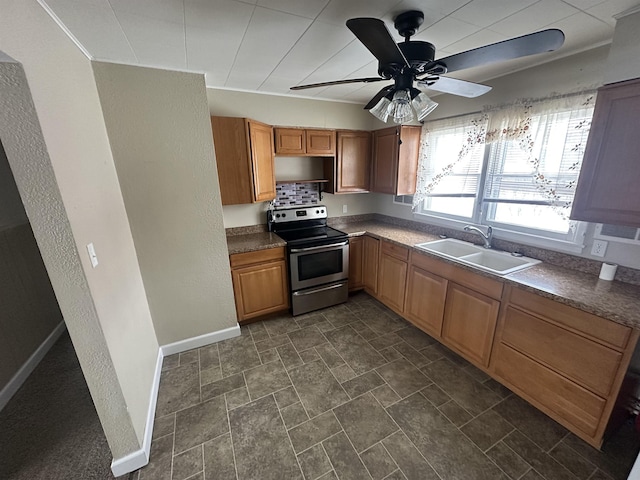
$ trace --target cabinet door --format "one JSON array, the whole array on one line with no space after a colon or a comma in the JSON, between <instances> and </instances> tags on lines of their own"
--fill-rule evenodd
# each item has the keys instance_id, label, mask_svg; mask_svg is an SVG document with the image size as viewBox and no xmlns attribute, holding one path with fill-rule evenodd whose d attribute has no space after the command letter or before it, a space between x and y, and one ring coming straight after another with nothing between
<instances>
[{"instance_id":1,"label":"cabinet door","mask_svg":"<svg viewBox=\"0 0 640 480\"><path fill-rule=\"evenodd\" d=\"M418 327L430 335L439 339L441 335L448 281L441 277L433 274L414 265L410 265L408 273L407 286L404 309L404 313L407 318Z\"/></svg>"},{"instance_id":2,"label":"cabinet door","mask_svg":"<svg viewBox=\"0 0 640 480\"><path fill-rule=\"evenodd\" d=\"M377 294L378 272L378 264L380 241L376 239L365 235L364 240L363 265L363 282L366 292L376 296Z\"/></svg>"},{"instance_id":3,"label":"cabinet door","mask_svg":"<svg viewBox=\"0 0 640 480\"><path fill-rule=\"evenodd\" d=\"M253 318L277 311L286 310L289 306L289 299L287 289L287 272L285 260L232 269L232 277L237 311L239 321Z\"/></svg>"},{"instance_id":4,"label":"cabinet door","mask_svg":"<svg viewBox=\"0 0 640 480\"><path fill-rule=\"evenodd\" d=\"M338 146L336 159L337 165L336 169L337 175L335 189L335 193L367 192L369 189L371 149L371 136L370 132L338 132L337 137Z\"/></svg>"},{"instance_id":5,"label":"cabinet door","mask_svg":"<svg viewBox=\"0 0 640 480\"><path fill-rule=\"evenodd\" d=\"M374 132L374 140L373 165L371 177L371 190L375 192L391 194L396 194L397 180L397 172L399 145L399 127L393 127Z\"/></svg>"},{"instance_id":6,"label":"cabinet door","mask_svg":"<svg viewBox=\"0 0 640 480\"><path fill-rule=\"evenodd\" d=\"M449 283L445 307L445 312L442 333L442 338L455 349L468 358L483 366L488 366L490 354L494 336L500 302L454 283Z\"/></svg>"},{"instance_id":7,"label":"cabinet door","mask_svg":"<svg viewBox=\"0 0 640 480\"><path fill-rule=\"evenodd\" d=\"M364 242L363 237L356 237L349 240L349 277L348 282L350 291L360 289L363 287L363 264Z\"/></svg>"},{"instance_id":8,"label":"cabinet door","mask_svg":"<svg viewBox=\"0 0 640 480\"><path fill-rule=\"evenodd\" d=\"M251 149L251 156L253 169L254 197L256 202L266 201L274 199L276 195L275 184L275 172L273 146L273 130L270 126L249 120L249 125Z\"/></svg>"},{"instance_id":9,"label":"cabinet door","mask_svg":"<svg viewBox=\"0 0 640 480\"><path fill-rule=\"evenodd\" d=\"M211 120L218 175L222 201L222 205L249 204L254 202L253 177L253 171L249 146L250 142L247 130L247 123L244 118L224 117L212 116Z\"/></svg>"},{"instance_id":10,"label":"cabinet door","mask_svg":"<svg viewBox=\"0 0 640 480\"><path fill-rule=\"evenodd\" d=\"M305 130L298 128L275 128L275 137L276 141L275 146L275 153L289 155L303 155L306 153Z\"/></svg>"},{"instance_id":11,"label":"cabinet door","mask_svg":"<svg viewBox=\"0 0 640 480\"><path fill-rule=\"evenodd\" d=\"M382 253L380 256L380 260L378 284L378 298L384 303L398 313L402 313L404 309L404 302L407 271L407 262L401 260L395 257Z\"/></svg>"},{"instance_id":12,"label":"cabinet door","mask_svg":"<svg viewBox=\"0 0 640 480\"><path fill-rule=\"evenodd\" d=\"M331 156L335 155L336 139L336 134L335 130L305 129L306 143L306 155Z\"/></svg>"},{"instance_id":13,"label":"cabinet door","mask_svg":"<svg viewBox=\"0 0 640 480\"><path fill-rule=\"evenodd\" d=\"M398 156L397 176L396 185L396 195L414 195L416 187L421 127L415 126L402 126L400 132L400 142Z\"/></svg>"},{"instance_id":14,"label":"cabinet door","mask_svg":"<svg viewBox=\"0 0 640 480\"><path fill-rule=\"evenodd\" d=\"M637 121L640 110L640 79L604 87L599 90L596 105L571 214L572 219L640 227L640 203L637 192L640 181L640 165L638 161L638 153L640 149L640 135L638 135Z\"/></svg>"}]
</instances>

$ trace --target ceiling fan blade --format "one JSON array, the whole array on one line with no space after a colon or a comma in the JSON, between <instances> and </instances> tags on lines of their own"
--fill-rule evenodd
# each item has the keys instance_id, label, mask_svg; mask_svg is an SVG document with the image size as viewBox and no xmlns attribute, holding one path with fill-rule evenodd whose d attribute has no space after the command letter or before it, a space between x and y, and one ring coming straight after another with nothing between
<instances>
[{"instance_id":1,"label":"ceiling fan blade","mask_svg":"<svg viewBox=\"0 0 640 480\"><path fill-rule=\"evenodd\" d=\"M386 26L382 20L374 18L354 18L347 20L346 25L354 34L375 57L383 65L394 63L400 65L409 66L405 57L398 47Z\"/></svg>"},{"instance_id":2,"label":"ceiling fan blade","mask_svg":"<svg viewBox=\"0 0 640 480\"><path fill-rule=\"evenodd\" d=\"M313 88L329 86L335 85L355 83L369 83L387 80L379 77L369 77L367 78L361 78L340 80L310 84L305 85L301 85L290 87L290 90L299 90Z\"/></svg>"},{"instance_id":3,"label":"ceiling fan blade","mask_svg":"<svg viewBox=\"0 0 640 480\"><path fill-rule=\"evenodd\" d=\"M426 88L440 92L461 96L469 98L474 98L482 95L490 91L492 87L485 85L448 77L441 76L436 80L423 80L417 82L418 86L422 86Z\"/></svg>"},{"instance_id":4,"label":"ceiling fan blade","mask_svg":"<svg viewBox=\"0 0 640 480\"><path fill-rule=\"evenodd\" d=\"M514 38L463 52L440 59L438 62L446 65L448 73L464 69L470 68L546 52L553 51L561 47L564 41L564 34L561 30L555 29L549 29L515 38Z\"/></svg>"},{"instance_id":5,"label":"ceiling fan blade","mask_svg":"<svg viewBox=\"0 0 640 480\"><path fill-rule=\"evenodd\" d=\"M380 90L368 103L364 108L365 110L369 110L377 105L380 100L389 93L395 88L395 85L389 85Z\"/></svg>"}]
</instances>

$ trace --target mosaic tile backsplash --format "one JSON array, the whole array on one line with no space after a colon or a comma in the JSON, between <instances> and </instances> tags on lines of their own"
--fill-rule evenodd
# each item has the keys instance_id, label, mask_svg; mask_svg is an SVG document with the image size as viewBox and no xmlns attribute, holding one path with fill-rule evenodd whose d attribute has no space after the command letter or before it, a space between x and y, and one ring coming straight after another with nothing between
<instances>
[{"instance_id":1,"label":"mosaic tile backsplash","mask_svg":"<svg viewBox=\"0 0 640 480\"><path fill-rule=\"evenodd\" d=\"M276 185L276 198L274 201L274 206L278 207L282 207L302 205L310 205L319 203L319 191L317 183L283 183Z\"/></svg>"}]
</instances>

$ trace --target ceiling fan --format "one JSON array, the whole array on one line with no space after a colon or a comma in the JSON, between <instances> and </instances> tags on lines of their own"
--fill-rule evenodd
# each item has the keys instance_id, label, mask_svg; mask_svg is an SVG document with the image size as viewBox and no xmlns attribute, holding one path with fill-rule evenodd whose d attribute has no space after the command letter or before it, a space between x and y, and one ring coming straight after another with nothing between
<instances>
[{"instance_id":1,"label":"ceiling fan","mask_svg":"<svg viewBox=\"0 0 640 480\"><path fill-rule=\"evenodd\" d=\"M399 14L394 21L394 26L405 40L397 44L382 20L375 18L355 18L347 20L346 25L374 56L379 62L378 77L357 78L295 86L290 90L296 90L352 83L368 83L393 80L393 84L382 88L364 107L382 121L392 118L395 123L403 123L414 119L414 108L418 120L423 120L438 104L434 102L423 92L414 86L414 81L419 86L442 92L471 98L479 96L492 89L488 86L444 76L446 73L555 50L564 44L564 33L557 29L549 29L477 48L435 60L435 46L427 41L410 41L424 20L422 11L412 10Z\"/></svg>"}]
</instances>

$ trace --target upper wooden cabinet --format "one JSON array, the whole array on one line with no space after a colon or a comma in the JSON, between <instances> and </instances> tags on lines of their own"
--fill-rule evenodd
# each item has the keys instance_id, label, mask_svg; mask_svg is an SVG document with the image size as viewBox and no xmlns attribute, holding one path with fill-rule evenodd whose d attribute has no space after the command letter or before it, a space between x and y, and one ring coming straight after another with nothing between
<instances>
[{"instance_id":1,"label":"upper wooden cabinet","mask_svg":"<svg viewBox=\"0 0 640 480\"><path fill-rule=\"evenodd\" d=\"M222 201L222 205L243 204L272 200L276 197L275 186L274 153L273 142L273 130L271 126L244 118L213 116L211 120Z\"/></svg>"},{"instance_id":2,"label":"upper wooden cabinet","mask_svg":"<svg viewBox=\"0 0 640 480\"><path fill-rule=\"evenodd\" d=\"M277 127L274 129L275 141L275 153L279 155L284 155L331 156L335 155L336 135L335 130L292 128Z\"/></svg>"},{"instance_id":3,"label":"upper wooden cabinet","mask_svg":"<svg viewBox=\"0 0 640 480\"><path fill-rule=\"evenodd\" d=\"M330 181L326 189L327 193L348 193L369 192L371 154L371 132L363 131L337 131L337 147L335 159L325 159L325 178Z\"/></svg>"},{"instance_id":4,"label":"upper wooden cabinet","mask_svg":"<svg viewBox=\"0 0 640 480\"><path fill-rule=\"evenodd\" d=\"M640 135L638 135L637 123L640 118L640 79L605 86L599 89L595 110L571 214L572 219L587 221L640 227L640 201L637 194L640 183L640 164L638 157L640 150Z\"/></svg>"},{"instance_id":5,"label":"upper wooden cabinet","mask_svg":"<svg viewBox=\"0 0 640 480\"><path fill-rule=\"evenodd\" d=\"M410 195L415 193L417 173L418 157L421 130L420 126L397 126L380 130L374 131L373 136L373 161L371 177L371 191L397 195Z\"/></svg>"}]
</instances>

